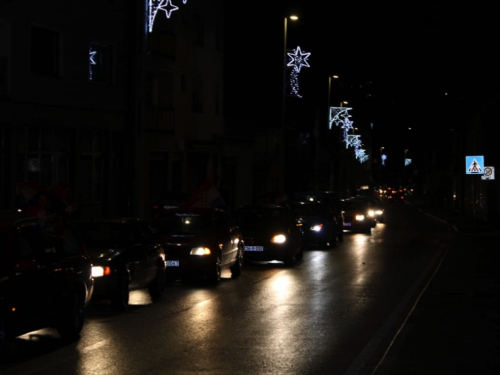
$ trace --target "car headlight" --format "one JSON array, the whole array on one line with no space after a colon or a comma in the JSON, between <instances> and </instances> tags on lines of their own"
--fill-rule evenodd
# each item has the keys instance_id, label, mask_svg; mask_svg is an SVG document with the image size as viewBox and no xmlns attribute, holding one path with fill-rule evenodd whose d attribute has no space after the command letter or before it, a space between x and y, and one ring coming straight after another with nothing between
<instances>
[{"instance_id":1,"label":"car headlight","mask_svg":"<svg viewBox=\"0 0 500 375\"><path fill-rule=\"evenodd\" d=\"M370 217L374 217L375 215L375 211L373 210L369 210L368 212L368 216Z\"/></svg>"},{"instance_id":2,"label":"car headlight","mask_svg":"<svg viewBox=\"0 0 500 375\"><path fill-rule=\"evenodd\" d=\"M322 230L323 226L323 224L317 224L319 225L315 225L310 228L313 232L314 231L318 232Z\"/></svg>"},{"instance_id":3,"label":"car headlight","mask_svg":"<svg viewBox=\"0 0 500 375\"><path fill-rule=\"evenodd\" d=\"M375 213L378 217L379 216L383 214L383 211L381 210L376 210Z\"/></svg>"},{"instance_id":4,"label":"car headlight","mask_svg":"<svg viewBox=\"0 0 500 375\"><path fill-rule=\"evenodd\" d=\"M282 234L278 234L280 235L276 235L271 238L271 242L274 243L284 243L286 240L286 236Z\"/></svg>"},{"instance_id":5,"label":"car headlight","mask_svg":"<svg viewBox=\"0 0 500 375\"><path fill-rule=\"evenodd\" d=\"M205 247L195 247L197 248L192 248L190 252L190 255L197 255L201 256L205 255L209 255L211 254L211 250L209 248Z\"/></svg>"},{"instance_id":6,"label":"car headlight","mask_svg":"<svg viewBox=\"0 0 500 375\"><path fill-rule=\"evenodd\" d=\"M355 217L356 220L359 221L363 221L365 218L365 216L361 214L356 214Z\"/></svg>"},{"instance_id":7,"label":"car headlight","mask_svg":"<svg viewBox=\"0 0 500 375\"><path fill-rule=\"evenodd\" d=\"M107 276L111 274L111 268L108 266L103 267L101 266L92 266L92 272L91 270L92 276L92 277L99 278L97 277Z\"/></svg>"}]
</instances>

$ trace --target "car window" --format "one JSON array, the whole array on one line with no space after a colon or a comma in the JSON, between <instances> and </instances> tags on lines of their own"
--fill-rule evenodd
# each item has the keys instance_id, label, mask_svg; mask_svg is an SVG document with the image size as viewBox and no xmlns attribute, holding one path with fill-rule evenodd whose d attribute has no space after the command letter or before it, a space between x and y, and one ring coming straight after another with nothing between
<instances>
[{"instance_id":1,"label":"car window","mask_svg":"<svg viewBox=\"0 0 500 375\"><path fill-rule=\"evenodd\" d=\"M131 232L127 226L125 226L121 223L106 223L89 222L85 223L79 223L78 228L81 233L84 242L91 247L126 247L130 240Z\"/></svg>"}]
</instances>

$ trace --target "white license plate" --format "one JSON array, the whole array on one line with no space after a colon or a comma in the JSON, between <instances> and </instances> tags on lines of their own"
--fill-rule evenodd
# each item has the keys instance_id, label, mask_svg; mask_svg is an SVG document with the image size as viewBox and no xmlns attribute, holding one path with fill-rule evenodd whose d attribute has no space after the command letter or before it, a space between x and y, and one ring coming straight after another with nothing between
<instances>
[{"instance_id":1,"label":"white license plate","mask_svg":"<svg viewBox=\"0 0 500 375\"><path fill-rule=\"evenodd\" d=\"M167 267L179 267L179 261L177 260L167 260Z\"/></svg>"},{"instance_id":2,"label":"white license plate","mask_svg":"<svg viewBox=\"0 0 500 375\"><path fill-rule=\"evenodd\" d=\"M351 223L344 223L344 227L348 227L351 226Z\"/></svg>"},{"instance_id":3,"label":"white license plate","mask_svg":"<svg viewBox=\"0 0 500 375\"><path fill-rule=\"evenodd\" d=\"M264 247L262 246L245 246L244 249L246 251L264 251Z\"/></svg>"}]
</instances>

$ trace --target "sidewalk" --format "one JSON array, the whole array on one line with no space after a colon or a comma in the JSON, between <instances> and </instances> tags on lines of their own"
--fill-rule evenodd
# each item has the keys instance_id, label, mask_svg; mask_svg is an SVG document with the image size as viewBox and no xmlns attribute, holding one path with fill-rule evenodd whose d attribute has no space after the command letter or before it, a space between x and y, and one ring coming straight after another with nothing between
<instances>
[{"instance_id":1,"label":"sidewalk","mask_svg":"<svg viewBox=\"0 0 500 375\"><path fill-rule=\"evenodd\" d=\"M500 226L463 219L429 205L427 199L409 199L408 203L439 220L447 222L456 230L457 234L436 272L415 306L411 314L383 359L371 375L434 374L492 374L500 373L499 299L500 295Z\"/></svg>"}]
</instances>

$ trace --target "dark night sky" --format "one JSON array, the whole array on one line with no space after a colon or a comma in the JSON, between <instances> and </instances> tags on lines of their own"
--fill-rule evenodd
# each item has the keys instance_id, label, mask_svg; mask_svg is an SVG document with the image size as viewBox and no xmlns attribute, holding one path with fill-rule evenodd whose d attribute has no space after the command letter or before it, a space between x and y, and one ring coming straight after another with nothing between
<instances>
[{"instance_id":1,"label":"dark night sky","mask_svg":"<svg viewBox=\"0 0 500 375\"><path fill-rule=\"evenodd\" d=\"M401 132L410 125L421 141L429 140L443 142L438 137L445 136L457 120L475 112L482 103L496 95L499 82L497 47L500 28L492 5L485 5L474 2L467 3L419 2L401 3L396 6L379 3L288 1L274 1L271 9L240 10L241 6L232 1L228 2L226 28L230 35L226 42L226 50L229 57L226 65L228 77L235 77L225 90L235 90L234 101L227 102L227 106L262 122L280 114L283 50L283 21L285 15L296 13L301 19L296 23L289 22L287 47L291 49L299 45L303 51L310 52L309 68L303 68L299 76L303 104L315 114L315 106L327 112L328 75L338 74L346 87L365 87L344 93L333 84L331 99L338 101L341 94L349 96L355 125L370 122L374 124L374 147L385 145L389 148L408 147L400 144Z\"/></svg>"}]
</instances>

